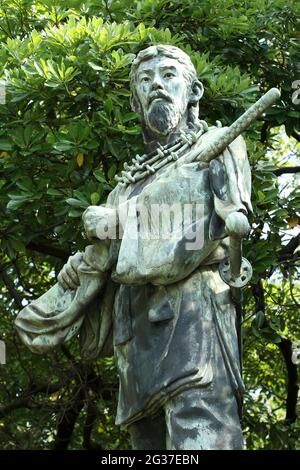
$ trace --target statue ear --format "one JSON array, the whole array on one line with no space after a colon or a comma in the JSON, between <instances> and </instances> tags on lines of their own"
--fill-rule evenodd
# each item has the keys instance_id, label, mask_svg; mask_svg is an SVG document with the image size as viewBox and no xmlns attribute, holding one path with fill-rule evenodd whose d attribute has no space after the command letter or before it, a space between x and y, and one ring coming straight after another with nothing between
<instances>
[{"instance_id":1,"label":"statue ear","mask_svg":"<svg viewBox=\"0 0 300 470\"><path fill-rule=\"evenodd\" d=\"M198 102L201 98L203 96L204 90L202 83L198 80L195 80L192 84L190 92L190 97L189 102L192 104L197 104Z\"/></svg>"}]
</instances>

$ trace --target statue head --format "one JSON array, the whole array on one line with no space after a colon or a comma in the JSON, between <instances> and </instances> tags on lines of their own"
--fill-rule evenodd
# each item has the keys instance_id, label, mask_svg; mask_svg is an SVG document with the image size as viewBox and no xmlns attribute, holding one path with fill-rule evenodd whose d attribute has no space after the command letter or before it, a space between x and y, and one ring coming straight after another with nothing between
<instances>
[{"instance_id":1,"label":"statue head","mask_svg":"<svg viewBox=\"0 0 300 470\"><path fill-rule=\"evenodd\" d=\"M132 93L131 104L133 111L140 114L146 141L155 138L165 137L174 132L189 128L193 129L198 119L199 101L203 94L203 87L197 78L195 69L188 55L180 49L174 46L162 45L156 45L140 51L133 63L130 74L130 84Z\"/></svg>"}]
</instances>

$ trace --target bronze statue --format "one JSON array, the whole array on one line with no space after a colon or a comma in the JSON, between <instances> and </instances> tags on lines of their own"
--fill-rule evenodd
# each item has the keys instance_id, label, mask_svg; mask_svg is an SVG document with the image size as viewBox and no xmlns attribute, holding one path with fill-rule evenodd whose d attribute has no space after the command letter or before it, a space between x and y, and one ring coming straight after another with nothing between
<instances>
[{"instance_id":1,"label":"bronze statue","mask_svg":"<svg viewBox=\"0 0 300 470\"><path fill-rule=\"evenodd\" d=\"M241 241L249 232L248 216L251 212L251 177L245 143L240 134L279 94L273 90L230 127L210 126L199 118L199 104L203 91L190 58L178 47L160 45L149 47L139 53L133 63L130 76L133 110L140 115L146 149L143 156L136 156L117 179L119 183L110 194L106 206L91 206L82 214L86 235L93 242L86 250L71 257L59 275L57 284L40 298L23 309L15 322L22 339L32 351L44 353L79 333L83 352L91 357L110 352L111 331L120 381L118 409L116 423L129 428L133 449L243 449L243 443L238 408L243 392L237 335L235 302L240 302L239 290L251 278L251 265L241 257Z\"/></svg>"}]
</instances>

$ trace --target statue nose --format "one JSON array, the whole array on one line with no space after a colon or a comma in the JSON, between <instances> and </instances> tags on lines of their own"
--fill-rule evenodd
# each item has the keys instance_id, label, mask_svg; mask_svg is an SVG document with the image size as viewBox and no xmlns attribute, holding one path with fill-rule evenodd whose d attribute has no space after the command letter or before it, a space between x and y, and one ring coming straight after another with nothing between
<instances>
[{"instance_id":1,"label":"statue nose","mask_svg":"<svg viewBox=\"0 0 300 470\"><path fill-rule=\"evenodd\" d=\"M152 83L152 90L163 89L163 86L160 79L161 78L155 77Z\"/></svg>"}]
</instances>

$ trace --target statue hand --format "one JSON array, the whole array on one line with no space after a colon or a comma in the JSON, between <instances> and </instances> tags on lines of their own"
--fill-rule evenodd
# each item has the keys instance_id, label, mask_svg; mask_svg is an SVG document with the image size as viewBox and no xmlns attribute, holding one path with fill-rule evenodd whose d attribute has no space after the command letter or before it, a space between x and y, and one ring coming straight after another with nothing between
<instances>
[{"instance_id":1,"label":"statue hand","mask_svg":"<svg viewBox=\"0 0 300 470\"><path fill-rule=\"evenodd\" d=\"M77 269L81 262L82 261L83 253L79 252L74 255L69 257L68 261L64 266L58 275L57 279L60 285L65 289L76 289L80 286L80 281L78 276Z\"/></svg>"},{"instance_id":2,"label":"statue hand","mask_svg":"<svg viewBox=\"0 0 300 470\"><path fill-rule=\"evenodd\" d=\"M234 238L236 238L240 239L245 238L249 234L250 228L247 217L241 212L234 212L230 214L226 217L225 224L225 230L228 235Z\"/></svg>"},{"instance_id":3,"label":"statue hand","mask_svg":"<svg viewBox=\"0 0 300 470\"><path fill-rule=\"evenodd\" d=\"M116 237L116 229L118 225L118 215L116 210L111 208L107 208L102 206L89 206L85 211L82 216L84 227L86 234L89 239L93 239L97 238L102 240Z\"/></svg>"}]
</instances>

